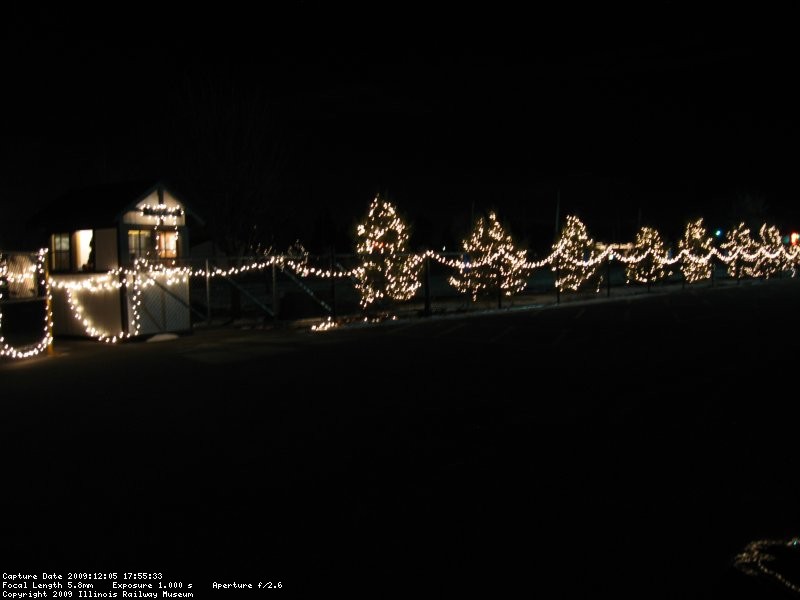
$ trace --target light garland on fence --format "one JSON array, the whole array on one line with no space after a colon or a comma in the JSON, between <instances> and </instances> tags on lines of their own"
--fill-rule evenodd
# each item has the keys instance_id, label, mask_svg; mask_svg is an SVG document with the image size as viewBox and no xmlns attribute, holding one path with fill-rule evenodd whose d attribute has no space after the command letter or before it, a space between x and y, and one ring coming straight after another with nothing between
<instances>
[{"instance_id":1,"label":"light garland on fence","mask_svg":"<svg viewBox=\"0 0 800 600\"><path fill-rule=\"evenodd\" d=\"M321 332L328 331L338 326L337 322L331 317L327 317L325 321L311 327L311 331L316 332Z\"/></svg>"},{"instance_id":2,"label":"light garland on fence","mask_svg":"<svg viewBox=\"0 0 800 600\"><path fill-rule=\"evenodd\" d=\"M592 261L595 257L594 242L588 235L584 223L577 217L570 215L567 219L559 240L553 247L551 267L556 276L555 285L561 292L567 289L576 291L595 274L598 263ZM597 283L597 288L601 286L602 276Z\"/></svg>"},{"instance_id":3,"label":"light garland on fence","mask_svg":"<svg viewBox=\"0 0 800 600\"><path fill-rule=\"evenodd\" d=\"M39 279L39 283L44 289L44 298L46 306L44 320L44 335L42 339L34 345L23 349L19 349L12 346L6 342L2 332L2 303L3 297L2 290L0 290L0 357L6 356L15 359L23 359L38 355L45 351L52 341L52 312L50 308L52 297L48 278L46 277L45 266L48 250L46 249L40 249L37 256L37 262L35 268Z\"/></svg>"},{"instance_id":4,"label":"light garland on fence","mask_svg":"<svg viewBox=\"0 0 800 600\"><path fill-rule=\"evenodd\" d=\"M649 227L642 227L637 233L634 245L634 250L640 253L641 259L628 264L626 270L627 279L643 283L652 283L667 277L670 273L664 268L667 257L663 242L657 230Z\"/></svg>"},{"instance_id":5,"label":"light garland on fence","mask_svg":"<svg viewBox=\"0 0 800 600\"><path fill-rule=\"evenodd\" d=\"M352 269L319 268L309 265L308 253L299 244L285 256L269 256L245 265L209 270L167 266L141 258L136 260L133 268L119 268L81 279L56 279L45 276L46 248L39 252L36 266L29 273L11 274L6 264L0 264L0 279L14 283L23 283L38 275L49 304L53 289L65 291L73 316L83 325L87 335L107 343L115 343L138 335L140 331L140 308L143 290L155 284L155 276L163 276L166 286L188 282L191 277L226 277L275 267L288 268L301 277L353 279L362 295L361 305L365 307L384 297L402 300L411 299L420 286L419 270L425 260L434 260L459 272L449 280L457 289L476 298L480 293L494 289L508 296L523 290L530 270L548 265L559 273L555 283L562 289L578 289L604 261L615 260L625 265L629 281L653 282L666 276L668 267L679 262L689 282L707 279L714 259L726 264L731 277L770 277L786 269L795 275L800 256L800 246L786 250L776 227L763 225L760 231L761 242L754 241L743 222L727 233L721 251L711 246L701 219L688 224L677 254L669 258L657 230L643 227L637 235L633 253L626 256L610 245L596 254L583 224L577 217L569 216L562 236L549 255L538 261L526 261L526 251L517 249L492 212L487 221L480 218L470 236L462 242L468 260L453 259L430 250L417 254L407 253L408 231L392 205L376 196L372 203L365 223L358 226L359 243L356 251L365 257L360 265ZM96 328L78 300L78 294L107 292L133 286L132 304L132 331L113 334ZM23 358L41 353L52 342L52 311L45 315L45 336L37 345L23 350L13 348L2 338L2 313L0 309L0 356ZM143 215L178 218L184 209L145 205L140 209ZM316 326L315 331L324 331L337 325L330 319Z\"/></svg>"},{"instance_id":6,"label":"light garland on fence","mask_svg":"<svg viewBox=\"0 0 800 600\"><path fill-rule=\"evenodd\" d=\"M788 541L778 540L759 540L748 543L744 550L734 558L734 566L747 575L756 576L765 576L782 585L794 593L800 593L800 585L791 581L785 576L774 569L769 568L766 563L774 561L776 557L767 550L782 548L793 550L800 549L800 540L797 536Z\"/></svg>"},{"instance_id":7,"label":"light garland on fence","mask_svg":"<svg viewBox=\"0 0 800 600\"><path fill-rule=\"evenodd\" d=\"M124 283L110 280L110 274L85 280L90 285L80 285L81 282L66 282L73 285L61 285L58 289L65 289L67 300L74 318L81 323L87 336L94 338L101 342L113 344L138 335L140 330L140 317L139 308L141 304L141 297L143 288L154 283L153 278L142 279L138 268L142 259L135 259L133 274L133 295L131 299L131 305L133 326L132 331L120 331L116 335L97 328L92 321L85 313L84 308L77 299L77 292L82 290L94 293L116 290L127 286L127 278L131 273L126 273ZM95 279L100 279L103 283L97 284Z\"/></svg>"},{"instance_id":8,"label":"light garland on fence","mask_svg":"<svg viewBox=\"0 0 800 600\"><path fill-rule=\"evenodd\" d=\"M713 239L707 235L707 231L703 223L703 219L699 218L695 221L688 223L685 230L683 238L679 241L679 249L683 256L689 260L681 260L681 269L687 283L693 283L710 278L712 266L710 260L702 260L703 255L708 257L713 247Z\"/></svg>"},{"instance_id":9,"label":"light garland on fence","mask_svg":"<svg viewBox=\"0 0 800 600\"><path fill-rule=\"evenodd\" d=\"M20 273L10 273L6 270L4 271L0 271L0 278L5 280L11 284L23 284L35 281L36 277L36 268L34 265L28 272Z\"/></svg>"},{"instance_id":10,"label":"light garland on fence","mask_svg":"<svg viewBox=\"0 0 800 600\"><path fill-rule=\"evenodd\" d=\"M372 201L365 222L357 226L357 235L359 239L356 251L362 258L361 265L353 271L357 289L361 295L360 305L365 308L387 297L399 301L404 301L412 298L420 286L419 275L423 258L418 255L405 255L409 236L407 226L397 214L395 207L378 195Z\"/></svg>"},{"instance_id":11,"label":"light garland on fence","mask_svg":"<svg viewBox=\"0 0 800 600\"><path fill-rule=\"evenodd\" d=\"M252 271L264 270L276 266L290 269L299 277L309 277L342 279L355 278L362 272L362 265L348 270L317 267L310 265L306 256L298 260L291 257L274 255L243 265L225 269L218 267L209 270L167 266L142 259L141 272L164 274L176 281L184 281L192 277L230 277ZM693 255L681 249L672 259L664 255L653 258L659 265L670 266L683 260L704 264L715 258L726 264L736 260L755 262L763 255L773 260L782 255L787 269L797 263L800 256L800 247L788 251L784 248L771 252L759 247L751 247L752 253L743 248L733 247L729 253L723 253L712 247L705 256ZM470 257L469 261L463 261L429 250L419 254L407 253L397 253L399 257L417 266L427 259L434 260L447 267L460 270L478 267L494 263L504 254L501 250L482 257ZM648 249L640 254L624 255L612 245L586 260L580 260L573 257L566 258L573 264L584 267L595 267L610 259L626 265L637 264L649 258L653 252ZM111 281L107 284L96 278L134 273L132 269L118 268L89 281L72 282L58 281L53 285L60 289L66 286L83 288L113 286L121 285ZM521 267L526 271L551 265L565 249L560 242L554 248L551 254L538 261L527 261Z\"/></svg>"},{"instance_id":12,"label":"light garland on fence","mask_svg":"<svg viewBox=\"0 0 800 600\"><path fill-rule=\"evenodd\" d=\"M80 291L85 291L95 293L105 291L116 290L127 285L118 279L119 272L108 272L108 273L78 280L66 280L56 279L51 277L50 282L52 288L57 290Z\"/></svg>"},{"instance_id":13,"label":"light garland on fence","mask_svg":"<svg viewBox=\"0 0 800 600\"><path fill-rule=\"evenodd\" d=\"M458 273L448 280L459 292L470 295L474 302L480 294L491 292L499 292L506 296L511 296L523 290L526 284L526 251L517 249L510 234L508 234L499 222L494 212L490 212L487 220L481 217L477 220L470 236L462 241L462 247L466 255L476 257L476 262L472 264L466 260L458 266Z\"/></svg>"}]
</instances>

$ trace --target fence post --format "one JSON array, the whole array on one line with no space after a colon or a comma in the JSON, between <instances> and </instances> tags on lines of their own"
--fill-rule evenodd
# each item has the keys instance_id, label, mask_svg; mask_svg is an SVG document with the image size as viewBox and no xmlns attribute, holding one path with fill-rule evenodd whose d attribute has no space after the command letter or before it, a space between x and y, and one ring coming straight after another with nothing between
<instances>
[{"instance_id":1,"label":"fence post","mask_svg":"<svg viewBox=\"0 0 800 600\"><path fill-rule=\"evenodd\" d=\"M278 314L279 310L278 303L277 278L277 270L275 261L273 259L272 268L272 302L273 318L274 322L278 322Z\"/></svg>"},{"instance_id":2,"label":"fence post","mask_svg":"<svg viewBox=\"0 0 800 600\"><path fill-rule=\"evenodd\" d=\"M431 304L430 281L430 257L426 255L424 262L424 276L423 280L424 290L424 316L431 316Z\"/></svg>"},{"instance_id":3,"label":"fence post","mask_svg":"<svg viewBox=\"0 0 800 600\"><path fill-rule=\"evenodd\" d=\"M210 295L210 275L209 262L207 258L205 261L205 290L206 294L207 316L207 325L211 326L212 317L212 313Z\"/></svg>"},{"instance_id":4,"label":"fence post","mask_svg":"<svg viewBox=\"0 0 800 600\"><path fill-rule=\"evenodd\" d=\"M331 317L335 320L337 316L336 297L336 277L331 276L331 287L330 291L331 297ZM330 248L330 270L333 274L336 265L335 260L335 249L333 245Z\"/></svg>"}]
</instances>

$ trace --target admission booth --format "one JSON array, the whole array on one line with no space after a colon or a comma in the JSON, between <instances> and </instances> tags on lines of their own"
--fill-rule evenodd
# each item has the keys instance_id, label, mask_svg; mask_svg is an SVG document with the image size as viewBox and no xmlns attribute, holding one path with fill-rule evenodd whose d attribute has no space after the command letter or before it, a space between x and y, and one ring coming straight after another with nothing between
<instances>
[{"instance_id":1,"label":"admission booth","mask_svg":"<svg viewBox=\"0 0 800 600\"><path fill-rule=\"evenodd\" d=\"M54 335L85 336L111 340L140 335L186 331L191 328L188 274L175 274L181 259L188 256L187 215L194 216L180 199L162 183L139 183L101 186L73 191L63 196L38 217L35 223L49 238L49 269L52 282Z\"/></svg>"}]
</instances>

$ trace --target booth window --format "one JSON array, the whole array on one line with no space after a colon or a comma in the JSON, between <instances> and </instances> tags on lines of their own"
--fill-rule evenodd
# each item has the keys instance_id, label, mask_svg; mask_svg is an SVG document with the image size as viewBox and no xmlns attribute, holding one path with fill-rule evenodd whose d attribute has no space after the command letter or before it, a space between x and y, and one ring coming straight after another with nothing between
<instances>
[{"instance_id":1,"label":"booth window","mask_svg":"<svg viewBox=\"0 0 800 600\"><path fill-rule=\"evenodd\" d=\"M75 260L76 258L75 270L87 272L91 272L95 270L94 265L95 258L94 245L94 234L93 230L79 230L74 233L73 244L75 251Z\"/></svg>"},{"instance_id":2,"label":"booth window","mask_svg":"<svg viewBox=\"0 0 800 600\"><path fill-rule=\"evenodd\" d=\"M52 251L52 267L53 271L69 271L71 266L70 241L70 233L57 233L52 235L51 243Z\"/></svg>"},{"instance_id":3,"label":"booth window","mask_svg":"<svg viewBox=\"0 0 800 600\"><path fill-rule=\"evenodd\" d=\"M160 259L172 259L178 257L178 250L177 246L178 238L178 233L175 231L158 231L158 254Z\"/></svg>"},{"instance_id":4,"label":"booth window","mask_svg":"<svg viewBox=\"0 0 800 600\"><path fill-rule=\"evenodd\" d=\"M128 233L128 246L130 259L133 260L137 258L145 258L153 251L152 230L130 230Z\"/></svg>"}]
</instances>

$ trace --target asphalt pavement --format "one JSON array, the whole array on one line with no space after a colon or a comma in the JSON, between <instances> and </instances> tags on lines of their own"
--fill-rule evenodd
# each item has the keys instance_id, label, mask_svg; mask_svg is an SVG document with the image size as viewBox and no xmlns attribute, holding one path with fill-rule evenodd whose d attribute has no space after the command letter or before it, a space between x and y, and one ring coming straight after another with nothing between
<instances>
[{"instance_id":1,"label":"asphalt pavement","mask_svg":"<svg viewBox=\"0 0 800 600\"><path fill-rule=\"evenodd\" d=\"M782 597L782 586L742 574L733 567L734 556L752 539L787 539L800 532L800 482L795 471L799 281L784 280L585 302L439 318L402 320L314 333L305 328L213 328L156 343L138 342L109 346L82 340L57 340L52 355L0 366L4 572L56 569L162 571L208 587L211 580L254 578L281 580L286 591L345 589L349 595L441 595L480 590L498 594L523 586L535 597ZM780 565L789 575L800 571L791 561Z\"/></svg>"}]
</instances>

